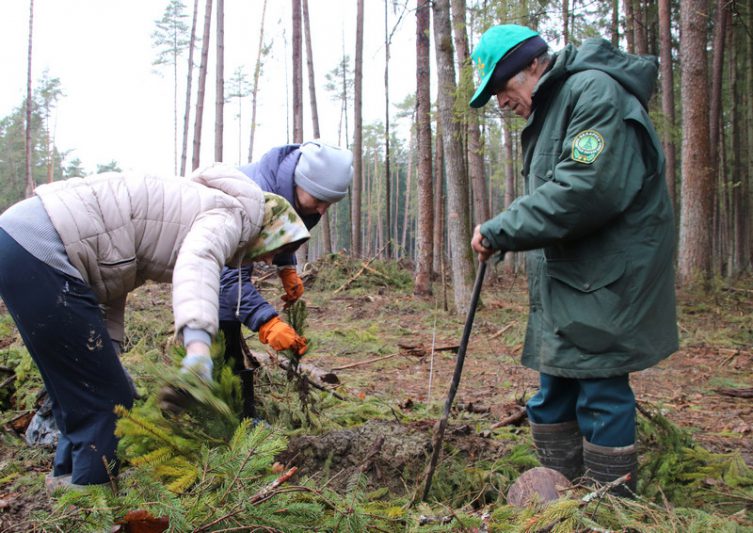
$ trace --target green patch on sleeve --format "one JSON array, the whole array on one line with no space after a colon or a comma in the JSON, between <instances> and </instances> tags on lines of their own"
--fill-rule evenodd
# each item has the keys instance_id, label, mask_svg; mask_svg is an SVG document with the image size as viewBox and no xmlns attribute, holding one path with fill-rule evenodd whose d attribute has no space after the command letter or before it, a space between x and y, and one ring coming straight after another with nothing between
<instances>
[{"instance_id":1,"label":"green patch on sleeve","mask_svg":"<svg viewBox=\"0 0 753 533\"><path fill-rule=\"evenodd\" d=\"M599 156L603 150L605 145L604 139L600 133L595 130L589 129L578 133L573 140L571 157L575 161L586 164L592 164Z\"/></svg>"}]
</instances>

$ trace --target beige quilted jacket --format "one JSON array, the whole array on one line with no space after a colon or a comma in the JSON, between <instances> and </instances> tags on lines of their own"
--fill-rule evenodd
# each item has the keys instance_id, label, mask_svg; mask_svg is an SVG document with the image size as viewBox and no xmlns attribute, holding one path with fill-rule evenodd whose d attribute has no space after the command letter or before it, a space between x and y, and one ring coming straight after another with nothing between
<instances>
[{"instance_id":1,"label":"beige quilted jacket","mask_svg":"<svg viewBox=\"0 0 753 533\"><path fill-rule=\"evenodd\" d=\"M217 164L195 172L191 178L173 177L169 178L127 173L108 173L82 178L75 178L38 187L36 191L61 238L72 263L80 272L105 308L108 329L113 339L122 341L124 312L127 293L147 281L172 282L175 330L178 334L184 326L205 330L214 336L218 326L218 299L220 272L224 264L238 265L245 250L260 232L264 214L263 192L254 182L232 167Z\"/></svg>"}]
</instances>

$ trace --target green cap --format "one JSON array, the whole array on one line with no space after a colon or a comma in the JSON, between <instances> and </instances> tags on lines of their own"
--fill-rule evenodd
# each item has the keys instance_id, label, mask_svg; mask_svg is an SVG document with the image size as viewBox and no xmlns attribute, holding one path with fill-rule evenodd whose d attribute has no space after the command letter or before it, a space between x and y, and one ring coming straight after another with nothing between
<instances>
[{"instance_id":1,"label":"green cap","mask_svg":"<svg viewBox=\"0 0 753 533\"><path fill-rule=\"evenodd\" d=\"M471 56L473 63L476 67L480 82L478 87L470 102L470 107L482 107L492 97L487 88L498 61L514 48L530 38L538 36L537 32L527 27L513 24L493 26L483 33Z\"/></svg>"}]
</instances>

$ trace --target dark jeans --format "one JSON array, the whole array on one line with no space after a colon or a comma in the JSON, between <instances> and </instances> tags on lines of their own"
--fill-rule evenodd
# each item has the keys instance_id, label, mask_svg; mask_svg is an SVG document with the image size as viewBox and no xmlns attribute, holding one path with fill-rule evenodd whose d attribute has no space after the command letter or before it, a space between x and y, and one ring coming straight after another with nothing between
<instances>
[{"instance_id":1,"label":"dark jeans","mask_svg":"<svg viewBox=\"0 0 753 533\"><path fill-rule=\"evenodd\" d=\"M60 434L53 470L54 475L72 474L72 483L81 485L105 483L109 478L105 462L112 467L111 472L117 475L118 465L116 455L117 439L114 434L116 416L112 409L117 405L132 407L133 393L107 331L100 306L91 288L82 281L50 267L30 254L0 228L0 295L14 320L28 350L39 369L52 402L52 409Z\"/></svg>"},{"instance_id":2,"label":"dark jeans","mask_svg":"<svg viewBox=\"0 0 753 533\"><path fill-rule=\"evenodd\" d=\"M576 379L558 377L540 373L540 390L527 403L528 418L532 423L549 424L577 420L581 433L589 443L603 446L614 447L628 446L635 443L635 398L629 383L629 376L625 375L609 378Z\"/></svg>"}]
</instances>

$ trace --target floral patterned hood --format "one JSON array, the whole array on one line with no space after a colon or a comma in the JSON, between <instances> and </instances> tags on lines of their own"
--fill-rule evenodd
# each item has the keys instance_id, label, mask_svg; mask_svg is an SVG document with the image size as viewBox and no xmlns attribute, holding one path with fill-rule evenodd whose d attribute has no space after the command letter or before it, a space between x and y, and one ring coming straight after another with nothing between
<instances>
[{"instance_id":1,"label":"floral patterned hood","mask_svg":"<svg viewBox=\"0 0 753 533\"><path fill-rule=\"evenodd\" d=\"M244 259L254 259L266 254L280 249L284 247L296 247L310 238L310 234L305 225L290 203L282 197L272 193L264 192L264 215L262 223L262 228L257 238L252 243L244 255Z\"/></svg>"}]
</instances>

